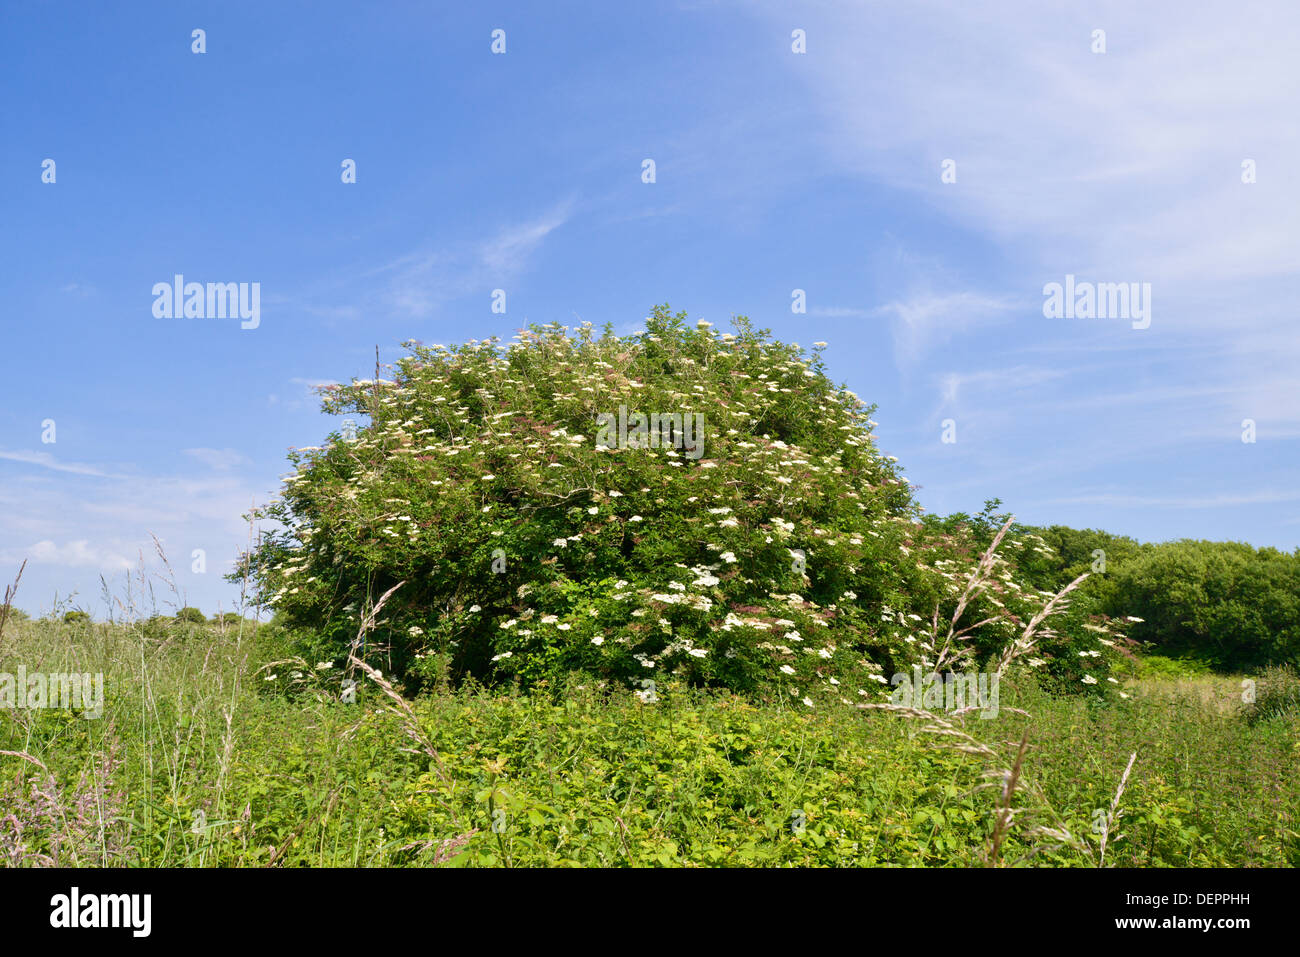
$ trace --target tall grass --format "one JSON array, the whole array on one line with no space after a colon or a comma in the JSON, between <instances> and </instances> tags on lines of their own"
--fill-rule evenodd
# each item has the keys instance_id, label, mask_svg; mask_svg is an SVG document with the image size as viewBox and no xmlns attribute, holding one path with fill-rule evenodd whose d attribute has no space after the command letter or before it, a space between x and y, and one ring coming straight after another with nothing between
<instances>
[{"instance_id":1,"label":"tall grass","mask_svg":"<svg viewBox=\"0 0 1300 957\"><path fill-rule=\"evenodd\" d=\"M366 676L355 695L341 693L347 672L297 657L278 630L245 619L202 626L157 617L137 599L153 593L143 570L109 622L14 619L11 586L0 609L0 670L102 672L106 699L98 721L58 710L0 709L0 859L13 866L702 865L829 865L1294 866L1300 863L1300 725L1296 676L1283 670L1262 676L1253 706L1241 708L1241 677L1133 681L1127 699L1055 698L1010 664L1034 647L1034 636L1074 585L1051 598L996 661L1003 688L999 718L983 721L884 704L810 709L779 694L749 698L666 685L651 705L631 693L577 681L524 694L444 686L411 702L383 673L351 655L349 672ZM965 600L958 602L936 660L958 662ZM967 595L981 587L1000 535L970 577ZM358 643L383 610L386 594L362 617Z\"/></svg>"},{"instance_id":2,"label":"tall grass","mask_svg":"<svg viewBox=\"0 0 1300 957\"><path fill-rule=\"evenodd\" d=\"M1198 685L1132 685L1129 701L1102 703L1051 697L1023 676L1005 681L1001 718L950 723L955 735L921 734L918 722L850 707L811 710L777 696L767 701L661 686L658 703L646 706L630 694L580 684L524 695L465 688L408 700L381 675L362 683L354 705L340 702L338 672L293 659L271 629L10 621L0 670L13 672L17 663L104 673L107 701L100 721L55 711L0 711L0 848L11 865L313 866L475 864L548 865L852 865L1279 866L1300 864L1298 724L1293 714L1251 725L1236 709L1209 706ZM1014 787L994 773L1015 768ZM965 749L937 746L945 736Z\"/></svg>"}]
</instances>

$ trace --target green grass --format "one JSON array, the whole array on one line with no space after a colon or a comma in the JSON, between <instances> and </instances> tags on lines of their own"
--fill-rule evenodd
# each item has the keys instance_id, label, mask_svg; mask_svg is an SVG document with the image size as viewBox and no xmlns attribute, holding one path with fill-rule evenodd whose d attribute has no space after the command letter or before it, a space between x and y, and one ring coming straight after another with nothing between
<instances>
[{"instance_id":1,"label":"green grass","mask_svg":"<svg viewBox=\"0 0 1300 957\"><path fill-rule=\"evenodd\" d=\"M979 866L987 862L1002 785L1024 733L1029 742L1010 804L1016 811L996 863L1091 866L1099 862L1098 808L1108 812L1131 754L1138 753L1109 832L1105 866L1297 866L1300 860L1300 721L1293 711L1248 723L1240 705L1241 678L1138 679L1116 703L1052 698L1032 686L1004 681L998 719L967 718L958 726L995 754L963 753L961 738L925 732L927 721L847 706L812 710L780 691L767 701L660 686L656 704L591 686L545 687L526 695L469 688L411 700L409 717L365 677L353 705L339 701L339 670L288 663L273 632L164 624L143 628L40 621L11 623L0 645L0 670L103 672L107 701L99 721L59 711L0 710L0 770L0 856L14 865L206 866L497 865L526 866Z\"/></svg>"}]
</instances>

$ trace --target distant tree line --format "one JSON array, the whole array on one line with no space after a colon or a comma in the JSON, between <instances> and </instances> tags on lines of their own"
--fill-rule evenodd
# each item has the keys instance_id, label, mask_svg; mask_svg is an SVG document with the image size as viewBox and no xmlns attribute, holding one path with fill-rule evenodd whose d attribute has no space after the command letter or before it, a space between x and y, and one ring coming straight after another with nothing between
<instances>
[{"instance_id":1,"label":"distant tree line","mask_svg":"<svg viewBox=\"0 0 1300 957\"><path fill-rule=\"evenodd\" d=\"M1142 620L1130 623L1129 638L1148 644L1157 654L1198 659L1220 671L1254 670L1272 664L1300 664L1300 548L1290 553L1269 547L1257 548L1245 543L1185 539L1161 543L1145 543L1096 529L1081 530L1059 525L1041 527L1016 524L1007 538L1021 540L1021 548L1003 553L1014 555L1023 579L1044 590L1057 590L1085 571L1091 574L1079 591L1076 603L1087 603L1089 610L1119 618L1131 616ZM1000 501L993 499L978 516L962 513L925 519L930 526L947 532L965 525L980 542L988 543L1007 518L999 513Z\"/></svg>"}]
</instances>

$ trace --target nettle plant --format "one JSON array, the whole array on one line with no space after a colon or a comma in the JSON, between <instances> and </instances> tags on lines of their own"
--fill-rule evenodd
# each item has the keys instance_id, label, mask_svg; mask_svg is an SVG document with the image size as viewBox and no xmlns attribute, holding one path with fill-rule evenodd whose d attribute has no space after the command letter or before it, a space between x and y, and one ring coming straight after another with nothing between
<instances>
[{"instance_id":1,"label":"nettle plant","mask_svg":"<svg viewBox=\"0 0 1300 957\"><path fill-rule=\"evenodd\" d=\"M657 307L642 333L625 337L582 327L532 326L504 347L495 338L450 347L412 343L387 378L323 388L324 411L369 419L334 432L325 447L294 449L282 496L258 514L276 522L232 577L249 576L262 600L302 637L306 654L343 661L351 650L418 686L440 678L559 683L572 674L634 688L648 702L665 678L747 692L781 690L813 707L821 696L856 703L889 697L891 674L921 666L997 667L1048 597L1015 583L999 555L981 555L959 534L930 532L895 459L880 454L872 435L871 407L826 377L819 342L810 355L737 318L734 333L723 334ZM1108 656L1069 658L1082 633L1064 634L1044 628L1011 657L1085 669L1104 687Z\"/></svg>"}]
</instances>

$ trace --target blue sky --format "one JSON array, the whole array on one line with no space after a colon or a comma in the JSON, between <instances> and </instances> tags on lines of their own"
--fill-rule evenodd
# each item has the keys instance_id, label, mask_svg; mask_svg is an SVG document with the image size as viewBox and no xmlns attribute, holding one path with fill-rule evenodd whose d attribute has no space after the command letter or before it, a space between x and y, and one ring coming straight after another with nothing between
<instances>
[{"instance_id":1,"label":"blue sky","mask_svg":"<svg viewBox=\"0 0 1300 957\"><path fill-rule=\"evenodd\" d=\"M827 340L831 374L878 408L880 446L899 457L929 511L975 511L996 495L1024 521L1101 528L1151 541L1195 536L1295 549L1300 543L1300 124L1300 63L1292 49L1300 8L1277 3L904 3L403 4L273 3L6 4L0 11L0 236L5 386L0 411L0 578L29 559L17 605L34 612L75 591L74 604L102 614L100 575L119 596L140 556L155 570L151 532L163 543L186 599L210 612L235 597L220 576L248 535L240 514L277 491L287 447L316 445L337 421L319 413L311 385L371 375L375 348L390 362L407 338L439 343L513 333L526 322L608 322L627 333L660 301L724 327L735 313L803 345ZM260 282L261 323L154 317L152 287L178 273L197 282ZM1045 318L1043 286L1066 279L1151 283L1151 321ZM792 290L806 290L807 313L792 313ZM357 183L341 183L343 160L356 161ZM191 572L192 550L205 550L207 573ZM492 30L505 30L506 53L492 54ZM206 53L191 52L193 29L206 31ZM506 314L490 311L496 288L506 290ZM806 31L806 54L792 51L793 30ZM642 160L655 160L656 182L642 182ZM1255 421L1256 442L1242 442L1243 419ZM42 182L43 160L55 160L55 183ZM957 181L940 181L949 158Z\"/></svg>"}]
</instances>

